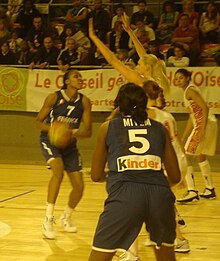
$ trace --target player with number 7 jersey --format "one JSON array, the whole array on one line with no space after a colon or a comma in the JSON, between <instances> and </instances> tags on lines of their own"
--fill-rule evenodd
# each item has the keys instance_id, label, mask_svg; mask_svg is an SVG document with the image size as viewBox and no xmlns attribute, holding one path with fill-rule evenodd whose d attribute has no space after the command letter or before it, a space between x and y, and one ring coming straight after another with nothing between
<instances>
[{"instance_id":1,"label":"player with number 7 jersey","mask_svg":"<svg viewBox=\"0 0 220 261\"><path fill-rule=\"evenodd\" d=\"M82 76L77 70L70 70L65 73L63 79L64 84L62 89L47 96L41 109L38 114L36 123L37 127L41 131L40 138L40 143L43 154L47 163L50 167L52 171L52 176L49 182L48 188L46 212L45 218L42 227L42 232L45 237L51 239L55 239L56 235L53 225L54 223L54 208L63 178L65 171L68 176L72 187L67 204L60 219L62 226L63 224L64 231L73 233L77 232L77 228L71 219L72 213L79 202L83 194L84 185L82 173L82 167L81 158L77 146L77 139L82 138L90 137L92 132L91 111L91 102L87 97L79 92L82 87ZM64 141L71 131L69 143L65 143ZM83 123L83 127L79 129L81 122ZM63 124L69 127L59 127ZM64 142L66 146L63 148Z\"/></svg>"}]
</instances>

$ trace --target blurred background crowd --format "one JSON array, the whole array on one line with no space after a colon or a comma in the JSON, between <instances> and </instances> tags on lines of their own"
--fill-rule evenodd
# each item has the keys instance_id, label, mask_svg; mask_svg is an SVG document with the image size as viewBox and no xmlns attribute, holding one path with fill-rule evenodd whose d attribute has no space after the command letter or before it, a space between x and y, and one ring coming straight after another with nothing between
<instances>
[{"instance_id":1,"label":"blurred background crowd","mask_svg":"<svg viewBox=\"0 0 220 261\"><path fill-rule=\"evenodd\" d=\"M138 56L132 42L123 27L120 16L125 12L129 15L131 27L148 53L153 53L159 58L165 60L167 66L179 67L196 66L203 66L203 57L213 57L214 65L220 65L220 13L219 9L220 1L202 1L184 0L177 2L170 0L161 2L133 1L124 1L96 0L92 1L72 0L2 0L0 4L0 64L5 65L7 64L25 66L32 69L37 68L43 69L57 67L64 72L74 65L107 65L106 61L100 52L91 42L88 35L88 19L92 17L94 21L94 27L97 35L117 56L123 62L129 66L133 67L137 64Z\"/></svg>"}]
</instances>

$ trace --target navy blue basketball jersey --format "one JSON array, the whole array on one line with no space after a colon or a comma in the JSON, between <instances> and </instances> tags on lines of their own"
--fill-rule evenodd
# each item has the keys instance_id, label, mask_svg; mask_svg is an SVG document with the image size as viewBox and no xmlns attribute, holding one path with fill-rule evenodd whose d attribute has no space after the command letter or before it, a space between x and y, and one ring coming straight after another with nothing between
<instances>
[{"instance_id":1,"label":"navy blue basketball jersey","mask_svg":"<svg viewBox=\"0 0 220 261\"><path fill-rule=\"evenodd\" d=\"M61 90L56 92L57 94L57 98L56 102L52 108L46 120L47 123L51 123L56 120L60 122L65 122L70 124L71 128L77 129L79 128L83 112L83 106L82 101L83 95L79 93L75 101L70 101L69 97L66 95L64 90Z\"/></svg>"},{"instance_id":2,"label":"navy blue basketball jersey","mask_svg":"<svg viewBox=\"0 0 220 261\"><path fill-rule=\"evenodd\" d=\"M167 181L164 175L162 167L162 163L165 146L166 138L165 128L158 122L148 119L143 124L139 125L135 122L129 116L125 117L119 116L109 122L109 125L106 140L106 145L108 149L107 159L109 171L108 177L108 181L110 181L111 185L117 181L128 181L146 183L155 184L168 185Z\"/></svg>"}]
</instances>

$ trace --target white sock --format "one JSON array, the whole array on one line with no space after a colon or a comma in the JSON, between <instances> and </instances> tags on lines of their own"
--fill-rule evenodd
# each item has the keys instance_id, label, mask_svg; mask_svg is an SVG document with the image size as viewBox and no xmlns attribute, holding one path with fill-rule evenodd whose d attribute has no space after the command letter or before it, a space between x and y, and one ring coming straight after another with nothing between
<instances>
[{"instance_id":1,"label":"white sock","mask_svg":"<svg viewBox=\"0 0 220 261\"><path fill-rule=\"evenodd\" d=\"M199 166L202 173L203 178L206 186L207 188L211 189L213 188L211 174L211 170L210 165L208 160L206 160L197 164L199 165Z\"/></svg>"},{"instance_id":2,"label":"white sock","mask_svg":"<svg viewBox=\"0 0 220 261\"><path fill-rule=\"evenodd\" d=\"M50 219L53 217L54 208L55 204L49 203L47 201L46 212L46 216L49 220Z\"/></svg>"},{"instance_id":3,"label":"white sock","mask_svg":"<svg viewBox=\"0 0 220 261\"><path fill-rule=\"evenodd\" d=\"M190 190L195 190L195 185L193 172L193 168L192 166L188 166L187 169L185 177L185 180L187 185L187 189Z\"/></svg>"},{"instance_id":4,"label":"white sock","mask_svg":"<svg viewBox=\"0 0 220 261\"><path fill-rule=\"evenodd\" d=\"M64 210L64 213L67 217L72 215L72 214L74 210L73 208L69 207L69 205L67 204Z\"/></svg>"}]
</instances>

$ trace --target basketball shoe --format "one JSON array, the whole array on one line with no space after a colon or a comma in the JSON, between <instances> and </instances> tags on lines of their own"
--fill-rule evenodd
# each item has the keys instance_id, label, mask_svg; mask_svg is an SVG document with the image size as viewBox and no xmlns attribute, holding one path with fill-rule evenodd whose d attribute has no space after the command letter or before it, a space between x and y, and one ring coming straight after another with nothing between
<instances>
[{"instance_id":1,"label":"basketball shoe","mask_svg":"<svg viewBox=\"0 0 220 261\"><path fill-rule=\"evenodd\" d=\"M49 219L47 218L49 217L45 217L44 221L42 225L42 232L45 237L49 239L55 239L56 233L54 229L53 224L55 223L54 218L55 217L53 217Z\"/></svg>"},{"instance_id":2,"label":"basketball shoe","mask_svg":"<svg viewBox=\"0 0 220 261\"><path fill-rule=\"evenodd\" d=\"M188 253L190 250L189 243L187 239L179 240L181 239L176 238L175 242L175 246L174 251L180 253Z\"/></svg>"},{"instance_id":3,"label":"basketball shoe","mask_svg":"<svg viewBox=\"0 0 220 261\"><path fill-rule=\"evenodd\" d=\"M178 199L177 200L178 203L187 203L195 201L198 201L199 200L198 191L192 190L188 190L183 196L182 198Z\"/></svg>"},{"instance_id":4,"label":"basketball shoe","mask_svg":"<svg viewBox=\"0 0 220 261\"><path fill-rule=\"evenodd\" d=\"M71 233L75 233L77 232L77 228L72 221L71 216L68 215L68 217L65 213L60 217L60 221L64 229L64 231Z\"/></svg>"},{"instance_id":5,"label":"basketball shoe","mask_svg":"<svg viewBox=\"0 0 220 261\"><path fill-rule=\"evenodd\" d=\"M214 188L210 189L209 188L205 188L204 190L200 195L200 197L208 199L215 199L216 197L215 189Z\"/></svg>"}]
</instances>

